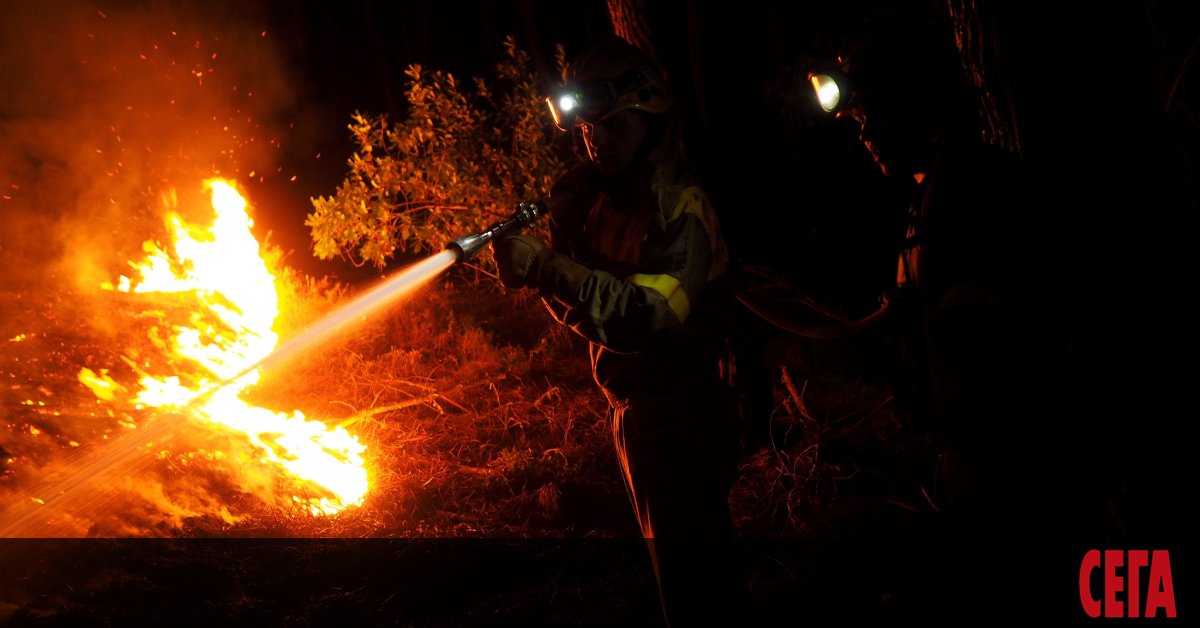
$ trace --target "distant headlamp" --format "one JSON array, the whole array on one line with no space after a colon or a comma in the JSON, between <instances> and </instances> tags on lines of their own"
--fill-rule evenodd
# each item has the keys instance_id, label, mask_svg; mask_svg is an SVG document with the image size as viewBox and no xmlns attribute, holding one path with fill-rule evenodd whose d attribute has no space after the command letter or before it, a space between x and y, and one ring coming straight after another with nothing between
<instances>
[{"instance_id":1,"label":"distant headlamp","mask_svg":"<svg viewBox=\"0 0 1200 628\"><path fill-rule=\"evenodd\" d=\"M819 72L813 72L808 75L809 80L815 92L820 108L829 113L837 113L849 109L853 100L853 93L850 88L850 82L846 74L837 70L826 70Z\"/></svg>"}]
</instances>

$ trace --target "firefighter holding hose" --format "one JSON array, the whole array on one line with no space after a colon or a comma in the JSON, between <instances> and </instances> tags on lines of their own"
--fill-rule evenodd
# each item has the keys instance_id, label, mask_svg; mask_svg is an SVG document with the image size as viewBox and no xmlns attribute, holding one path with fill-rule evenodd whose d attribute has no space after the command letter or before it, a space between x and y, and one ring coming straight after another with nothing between
<instances>
[{"instance_id":1,"label":"firefighter holding hose","mask_svg":"<svg viewBox=\"0 0 1200 628\"><path fill-rule=\"evenodd\" d=\"M726 337L733 303L726 248L712 205L686 165L680 143L679 122L661 70L644 51L613 37L590 48L569 67L566 85L547 99L556 126L580 133L588 158L557 181L543 204L549 208L551 238L548 244L528 235L507 235L494 239L494 256L505 287L537 289L560 321L588 339L594 377L609 401L617 454L634 511L650 551L667 621L672 626L726 624L743 595L732 554L732 522L727 499L736 473L738 434Z\"/></svg>"}]
</instances>

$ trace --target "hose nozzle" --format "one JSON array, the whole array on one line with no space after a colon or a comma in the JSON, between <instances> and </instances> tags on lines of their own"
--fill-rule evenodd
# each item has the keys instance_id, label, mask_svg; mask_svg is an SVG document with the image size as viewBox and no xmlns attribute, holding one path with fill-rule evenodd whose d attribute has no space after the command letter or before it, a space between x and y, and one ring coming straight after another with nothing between
<instances>
[{"instance_id":1,"label":"hose nozzle","mask_svg":"<svg viewBox=\"0 0 1200 628\"><path fill-rule=\"evenodd\" d=\"M534 203L520 203L512 215L508 219L495 223L481 233L467 235L454 240L448 244L446 248L457 252L459 262L471 259L477 255L487 243L499 238L514 234L531 224L539 217L547 212L544 204Z\"/></svg>"}]
</instances>

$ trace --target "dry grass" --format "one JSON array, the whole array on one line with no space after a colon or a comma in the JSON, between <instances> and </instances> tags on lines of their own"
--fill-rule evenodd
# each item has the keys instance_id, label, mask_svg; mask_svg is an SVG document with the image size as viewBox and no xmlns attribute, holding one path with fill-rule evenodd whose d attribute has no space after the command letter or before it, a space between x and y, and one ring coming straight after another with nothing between
<instances>
[{"instance_id":1,"label":"dry grass","mask_svg":"<svg viewBox=\"0 0 1200 628\"><path fill-rule=\"evenodd\" d=\"M864 376L872 370L858 361L872 358L869 338L840 343L814 343L780 335L768 347L767 358L776 408L770 417L769 442L743 459L731 501L740 534L749 538L823 538L843 536L927 515L932 510L922 495L922 486L931 480L933 452L925 436L900 417L894 407L888 384L879 377Z\"/></svg>"},{"instance_id":2,"label":"dry grass","mask_svg":"<svg viewBox=\"0 0 1200 628\"><path fill-rule=\"evenodd\" d=\"M221 477L219 466L193 459L182 449L152 468L154 491L141 487L120 498L119 515L93 523L90 534L200 536L599 537L637 535L616 467L604 400L591 378L583 340L552 322L537 298L447 276L381 317L345 334L338 340L267 373L247 400L275 411L298 411L331 425L344 425L366 443L372 489L365 504L335 517L319 517L250 499ZM750 538L808 538L837 534L868 521L931 510L920 492L927 482L929 449L920 433L896 418L884 383L866 376L839 346L811 345L782 335L771 338L766 356L775 404L766 445L746 454L731 499L739 532ZM79 367L120 366L132 343L111 319L130 318L146 304L108 302L103 308L61 298L25 300L24 321L44 317L54 330L22 343L7 343L7 377L20 382L5 393L10 425L0 446L18 456L1 477L0 491L19 496L24 472L52 466L70 453L70 440L88 444L146 413L120 404L98 404L73 378ZM337 307L353 291L347 287L284 272L281 279L283 315L277 326L286 337ZM114 367L112 377L132 387L135 373ZM154 503L174 503L172 516L155 516ZM22 405L27 399L51 401L50 406Z\"/></svg>"},{"instance_id":3,"label":"dry grass","mask_svg":"<svg viewBox=\"0 0 1200 628\"><path fill-rule=\"evenodd\" d=\"M583 341L552 322L538 300L492 287L442 279L375 321L264 375L247 400L275 411L299 410L330 425L343 424L365 442L372 487L364 505L330 518L263 502L243 491L216 463L189 454L197 447L220 447L218 434L190 440L119 485L108 485L106 509L77 532L94 536L189 537L156 542L8 546L27 566L0 583L0 622L145 624L148 617L185 616L210 623L310 623L317 617L365 625L536 625L554 617L558 625L642 625L659 619L653 576L617 471L604 400L592 380ZM864 560L888 561L867 550L847 553L841 547L890 547L869 542L880 529L894 534L926 526L932 507L921 493L933 469L923 434L896 416L885 383L865 369L855 346L811 344L781 335L769 337L765 358L774 402L763 446L746 452L730 499L738 534L748 541L745 558L750 591L759 607L809 615L853 591L853 608L888 608L891 599L940 600L937 562L911 584L862 584ZM6 339L44 323L49 331L0 346L0 374L13 383L0 391L9 429L0 433L0 498L12 503L36 474L68 459L72 439L87 447L149 413L124 404L98 402L74 378L80 367L106 368L117 381L132 387L136 375L120 359L136 343L120 321L137 317L144 303L84 302L64 296L25 295L7 303L16 316L0 321ZM352 289L285 273L281 333L293 333L344 302ZM192 537L339 537L324 541L200 540ZM485 543L463 542L462 537L504 539Z\"/></svg>"},{"instance_id":4,"label":"dry grass","mask_svg":"<svg viewBox=\"0 0 1200 628\"><path fill-rule=\"evenodd\" d=\"M564 486L623 501L623 491L616 482L610 441L604 418L605 402L592 383L582 342L550 322L540 302L525 295L506 293L494 288L451 281L428 287L382 319L354 331L348 337L274 373L267 372L253 399L271 408L283 403L333 424L346 425L368 445L373 490L364 508L334 520L314 520L300 529L313 534L427 536L538 536L614 534L601 528L580 529L563 507ZM287 311L317 315L335 306L345 290L311 281L293 281ZM282 323L298 327L307 322L298 316Z\"/></svg>"}]
</instances>

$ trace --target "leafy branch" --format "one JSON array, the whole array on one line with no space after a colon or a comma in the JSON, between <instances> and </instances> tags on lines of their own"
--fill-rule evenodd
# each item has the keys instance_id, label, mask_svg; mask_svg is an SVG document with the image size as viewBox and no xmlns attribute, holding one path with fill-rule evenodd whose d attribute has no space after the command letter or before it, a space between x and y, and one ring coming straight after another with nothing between
<instances>
[{"instance_id":1,"label":"leafy branch","mask_svg":"<svg viewBox=\"0 0 1200 628\"><path fill-rule=\"evenodd\" d=\"M517 202L543 197L564 166L553 145L553 128L546 117L537 75L528 56L511 37L505 40L505 57L497 64L492 84L476 77L466 88L453 74L412 65L406 70L408 114L401 122L391 123L386 116L355 113L348 127L359 149L348 159L349 172L334 194L312 199L313 209L305 221L312 234L315 255L322 259L341 257L360 265L370 262L381 269L398 253L436 252L456 237L479 231L498 218L509 215Z\"/></svg>"}]
</instances>

